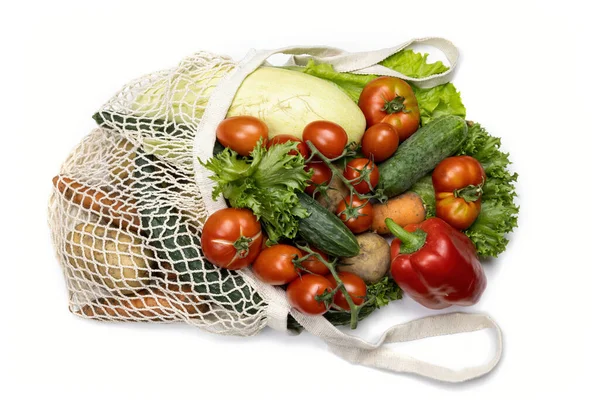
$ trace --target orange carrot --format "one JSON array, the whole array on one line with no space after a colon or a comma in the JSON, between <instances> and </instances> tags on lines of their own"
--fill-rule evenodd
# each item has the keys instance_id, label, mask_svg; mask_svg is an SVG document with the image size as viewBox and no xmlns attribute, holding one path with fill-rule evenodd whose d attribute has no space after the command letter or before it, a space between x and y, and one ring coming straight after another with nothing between
<instances>
[{"instance_id":1,"label":"orange carrot","mask_svg":"<svg viewBox=\"0 0 600 400\"><path fill-rule=\"evenodd\" d=\"M385 223L385 218L391 218L394 222L403 227L409 224L422 222L425 218L426 214L422 200L419 195L409 192L390 199L386 203L380 204L374 204L373 209L374 218L371 228L379 234L388 234L390 232Z\"/></svg>"},{"instance_id":2,"label":"orange carrot","mask_svg":"<svg viewBox=\"0 0 600 400\"><path fill-rule=\"evenodd\" d=\"M92 188L62 175L58 175L53 178L53 183L60 194L67 200L74 204L86 209L97 212L107 219L109 223L117 227L138 231L141 225L135 208L119 200L113 198L99 189Z\"/></svg>"}]
</instances>

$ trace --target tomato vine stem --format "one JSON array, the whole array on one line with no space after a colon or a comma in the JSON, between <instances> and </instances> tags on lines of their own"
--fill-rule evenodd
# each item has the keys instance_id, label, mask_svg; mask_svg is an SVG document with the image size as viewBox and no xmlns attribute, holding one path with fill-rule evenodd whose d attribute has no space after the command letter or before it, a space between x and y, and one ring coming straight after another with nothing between
<instances>
[{"instance_id":1,"label":"tomato vine stem","mask_svg":"<svg viewBox=\"0 0 600 400\"><path fill-rule=\"evenodd\" d=\"M342 310L346 312L350 312L351 316L350 325L351 329L356 329L358 322L358 315L362 307L369 302L364 301L361 305L356 305L343 283L336 270L338 258L335 258L330 262L324 259L319 253L315 252L307 246L296 244L299 249L307 253L306 255L293 261L298 268L304 269L300 264L314 256L327 267L334 279L337 285L333 290L325 293L315 298L317 301L326 302L326 304L333 304L333 298L338 291L341 291L349 306L350 310ZM335 309L340 309L340 308L333 305Z\"/></svg>"}]
</instances>

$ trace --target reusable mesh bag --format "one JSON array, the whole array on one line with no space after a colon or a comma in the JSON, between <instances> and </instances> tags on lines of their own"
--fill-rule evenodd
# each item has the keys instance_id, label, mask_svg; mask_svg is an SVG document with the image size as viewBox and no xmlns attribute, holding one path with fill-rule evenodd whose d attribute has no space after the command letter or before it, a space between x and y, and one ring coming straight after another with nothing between
<instances>
[{"instance_id":1,"label":"reusable mesh bag","mask_svg":"<svg viewBox=\"0 0 600 400\"><path fill-rule=\"evenodd\" d=\"M374 344L340 332L323 317L306 316L290 308L282 289L258 282L249 269L234 271L217 268L203 258L200 237L204 221L213 212L226 206L223 199L212 200L213 183L197 159L207 160L212 155L217 124L225 117L235 94L245 77L265 62L270 55L278 53L292 54L288 64L303 65L310 59L332 64L337 71L397 76L425 87L430 87L446 82L456 63L458 52L450 42L437 38L412 40L396 47L372 52L352 53L326 47L288 48L271 51L252 51L238 63L227 57L201 52L186 58L175 68L147 75L128 84L103 106L94 117L99 125L70 154L55 180L49 207L49 221L53 242L66 280L70 311L82 317L108 321L185 322L214 333L247 336L255 334L266 326L286 331L289 314L308 331L323 338L333 352L352 362L400 372L410 372L445 381L463 381L489 372L498 362L501 352L501 336L498 326L486 315L456 313L429 317L392 327ZM384 344L439 335L472 331L487 328L497 329L497 354L487 365L458 371L412 359L387 350ZM426 43L440 48L452 64L446 73L427 78L413 79L377 64L384 59L415 42Z\"/></svg>"}]
</instances>

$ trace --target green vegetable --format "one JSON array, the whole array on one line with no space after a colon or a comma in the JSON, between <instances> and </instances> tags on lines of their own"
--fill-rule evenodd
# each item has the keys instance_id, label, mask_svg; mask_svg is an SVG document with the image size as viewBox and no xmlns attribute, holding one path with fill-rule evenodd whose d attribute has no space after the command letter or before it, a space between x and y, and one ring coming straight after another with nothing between
<instances>
[{"instance_id":1,"label":"green vegetable","mask_svg":"<svg viewBox=\"0 0 600 400\"><path fill-rule=\"evenodd\" d=\"M428 89L421 89L411 84L417 98L421 115L421 122L424 126L434 118L445 115L455 115L465 118L466 110L463 104L459 93L451 82ZM330 64L317 64L311 59L306 66L302 68L294 67L294 69L299 70L307 74L327 80L336 84L352 99L357 102L364 86L378 76L374 75L362 75L336 72ZM422 55L410 49L405 49L387 58L380 64L411 77L421 78L446 71L448 68L440 62L427 63L427 54Z\"/></svg>"},{"instance_id":2,"label":"green vegetable","mask_svg":"<svg viewBox=\"0 0 600 400\"><path fill-rule=\"evenodd\" d=\"M261 67L248 76L239 88L228 111L227 117L244 115L254 116L267 123L270 137L280 134L290 134L301 138L304 127L309 123L316 120L326 120L334 122L342 126L348 135L350 141L360 142L365 129L366 122L361 110L337 87L330 83L299 72L281 68ZM140 94L132 103L132 107L135 112L148 118L159 117L181 124L195 126L202 116L210 95L216 84L233 68L230 64L204 71L197 71L189 67L178 73L177 79L159 80ZM164 96L169 96L167 102Z\"/></svg>"},{"instance_id":3,"label":"green vegetable","mask_svg":"<svg viewBox=\"0 0 600 400\"><path fill-rule=\"evenodd\" d=\"M357 239L338 217L329 211L310 196L304 193L299 193L298 198L302 207L308 211L309 215L299 221L299 227L298 232L301 237L308 242L326 253L338 257L351 257L360 254L360 248Z\"/></svg>"},{"instance_id":4,"label":"green vegetable","mask_svg":"<svg viewBox=\"0 0 600 400\"><path fill-rule=\"evenodd\" d=\"M254 149L249 157L239 158L235 152L228 148L223 151L203 164L207 169L213 172L211 179L217 183L213 192L214 199L221 194L229 201L232 207L239 208L249 208L261 221L263 226L269 237L270 242L276 242L283 238L293 239L298 231L299 220L308 217L309 213L300 204L296 192L302 192L306 186L310 174L304 170L304 159L300 154L292 155L287 154L297 146L297 142L288 142L278 145L271 146L268 150L260 142Z\"/></svg>"},{"instance_id":5,"label":"green vegetable","mask_svg":"<svg viewBox=\"0 0 600 400\"><path fill-rule=\"evenodd\" d=\"M407 190L420 179L435 168L437 164L445 158L456 153L467 136L467 124L462 118L448 115L434 120L426 126L422 127L398 147L397 151L390 158L379 165L380 177L378 187L383 189L384 194L391 197L401 194Z\"/></svg>"},{"instance_id":6,"label":"green vegetable","mask_svg":"<svg viewBox=\"0 0 600 400\"><path fill-rule=\"evenodd\" d=\"M512 231L517 225L517 216L519 209L514 202L516 196L514 183L517 179L518 175L509 171L508 167L510 163L507 153L500 151L500 139L489 135L480 124L469 124L467 138L456 155L468 155L477 159L482 165L486 173L487 179L483 187L482 206L480 214L476 221L465 232L473 241L480 256L484 257L489 256L496 257L505 250L508 242L506 234ZM414 185L410 190L414 191L421 196L426 207L428 217L435 215L435 197L430 175L426 176Z\"/></svg>"},{"instance_id":7,"label":"green vegetable","mask_svg":"<svg viewBox=\"0 0 600 400\"><path fill-rule=\"evenodd\" d=\"M257 293L251 291L240 275L235 272L215 267L202 257L199 236L191 226L182 213L173 206L166 205L169 201L157 201L157 188L162 187L163 181L160 175L156 173L156 159L152 156L139 154L135 161L137 167L134 172L136 176L135 187L140 194L136 200L136 207L140 214L142 229L147 237L148 245L152 247L159 259L165 260L179 273L177 278L183 282L193 282L194 291L201 295L209 297L223 307L242 313L256 314L258 310L257 306L263 302Z\"/></svg>"},{"instance_id":8,"label":"green vegetable","mask_svg":"<svg viewBox=\"0 0 600 400\"><path fill-rule=\"evenodd\" d=\"M192 160L189 156L192 152L193 146L194 131L184 124L168 123L164 120L158 118L154 119L126 116L116 112L101 111L93 115L93 118L97 123L101 127L118 131L144 131L152 134L153 137L142 137L144 152L146 153L161 157L166 157L172 160ZM217 141L215 141L213 155L220 153L224 147Z\"/></svg>"},{"instance_id":9,"label":"green vegetable","mask_svg":"<svg viewBox=\"0 0 600 400\"><path fill-rule=\"evenodd\" d=\"M102 111L91 116L97 123L101 127L122 131L144 131L151 132L158 137L181 138L193 138L193 132L187 125L175 123L169 123L164 120L141 117L135 117L127 116L116 112Z\"/></svg>"}]
</instances>

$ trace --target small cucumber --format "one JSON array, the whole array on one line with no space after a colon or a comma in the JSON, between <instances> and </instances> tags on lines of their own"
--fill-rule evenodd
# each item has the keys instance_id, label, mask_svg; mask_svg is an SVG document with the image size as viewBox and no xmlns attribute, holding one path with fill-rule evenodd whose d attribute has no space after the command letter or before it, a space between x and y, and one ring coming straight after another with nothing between
<instances>
[{"instance_id":1,"label":"small cucumber","mask_svg":"<svg viewBox=\"0 0 600 400\"><path fill-rule=\"evenodd\" d=\"M356 238L352 233L344 224L340 218L333 214L321 205L310 196L301 192L298 196L301 206L307 209L310 214L307 218L301 219L299 223L298 233L304 240L330 255L338 257L350 257L358 255L360 251L360 247Z\"/></svg>"},{"instance_id":2,"label":"small cucumber","mask_svg":"<svg viewBox=\"0 0 600 400\"><path fill-rule=\"evenodd\" d=\"M392 157L379 165L380 179L378 185L388 197L392 197L403 193L421 178L434 169L439 162L457 152L467 136L468 128L465 120L456 116L448 115L437 118L418 130L408 139L400 145Z\"/></svg>"}]
</instances>

